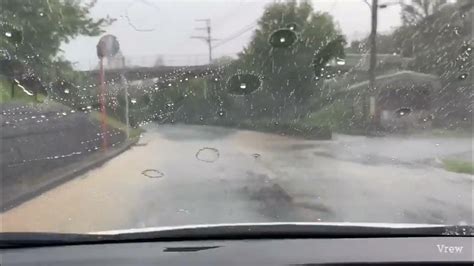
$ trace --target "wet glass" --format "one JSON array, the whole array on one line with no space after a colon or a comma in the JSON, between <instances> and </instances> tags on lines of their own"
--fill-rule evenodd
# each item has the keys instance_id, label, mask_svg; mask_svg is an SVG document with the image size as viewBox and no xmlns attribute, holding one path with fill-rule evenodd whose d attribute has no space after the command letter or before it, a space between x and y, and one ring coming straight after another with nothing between
<instances>
[{"instance_id":1,"label":"wet glass","mask_svg":"<svg viewBox=\"0 0 474 266\"><path fill-rule=\"evenodd\" d=\"M472 1L365 1L361 0L263 1L211 0L207 1L115 0L82 1L36 0L0 0L0 94L1 232L73 232L84 233L109 230L202 224L282 222L328 222L473 225L472 99Z\"/></svg>"}]
</instances>

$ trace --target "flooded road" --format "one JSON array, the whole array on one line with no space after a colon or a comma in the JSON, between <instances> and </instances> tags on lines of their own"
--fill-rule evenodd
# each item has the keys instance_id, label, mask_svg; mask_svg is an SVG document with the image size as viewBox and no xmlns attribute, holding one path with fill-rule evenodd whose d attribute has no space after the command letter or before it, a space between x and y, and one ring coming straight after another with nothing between
<instances>
[{"instance_id":1,"label":"flooded road","mask_svg":"<svg viewBox=\"0 0 474 266\"><path fill-rule=\"evenodd\" d=\"M0 215L1 231L40 231L85 232L146 227L210 223L261 222L381 222L473 224L473 176L448 172L438 166L437 162L446 156L472 153L472 138L396 137L372 138L336 135L332 141L310 141L269 134L213 127L176 125L150 125L137 145L98 168L51 190Z\"/></svg>"}]
</instances>

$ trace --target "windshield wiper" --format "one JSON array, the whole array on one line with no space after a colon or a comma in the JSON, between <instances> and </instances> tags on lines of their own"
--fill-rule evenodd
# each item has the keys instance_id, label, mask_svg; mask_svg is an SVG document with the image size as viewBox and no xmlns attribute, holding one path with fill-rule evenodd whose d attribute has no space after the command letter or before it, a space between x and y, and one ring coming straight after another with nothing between
<instances>
[{"instance_id":1,"label":"windshield wiper","mask_svg":"<svg viewBox=\"0 0 474 266\"><path fill-rule=\"evenodd\" d=\"M407 237L474 236L474 226L410 225L397 224L393 226L377 225L372 226L353 223L340 224L300 223L270 223L268 224L230 224L148 228L101 232L88 234L33 233L0 233L0 248L13 248L70 245L138 242L155 241L213 240L273 239L294 238L357 238L390 237Z\"/></svg>"}]
</instances>

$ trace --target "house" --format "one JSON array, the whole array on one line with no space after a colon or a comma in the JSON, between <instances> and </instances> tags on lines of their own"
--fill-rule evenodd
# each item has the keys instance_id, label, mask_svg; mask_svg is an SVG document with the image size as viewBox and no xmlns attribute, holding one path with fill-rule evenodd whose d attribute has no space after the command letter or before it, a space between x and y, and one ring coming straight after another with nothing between
<instances>
[{"instance_id":1,"label":"house","mask_svg":"<svg viewBox=\"0 0 474 266\"><path fill-rule=\"evenodd\" d=\"M372 105L373 113L376 122L380 127L389 131L393 131L404 130L410 128L421 129L430 128L434 115L434 109L433 102L442 88L439 78L435 76L411 71L401 71L394 73L376 77L375 86L375 90L372 94L374 98ZM367 97L367 93L369 88L369 81L364 81L351 85L341 93L353 96L353 100L354 108L362 108L361 103L364 102L362 97Z\"/></svg>"}]
</instances>

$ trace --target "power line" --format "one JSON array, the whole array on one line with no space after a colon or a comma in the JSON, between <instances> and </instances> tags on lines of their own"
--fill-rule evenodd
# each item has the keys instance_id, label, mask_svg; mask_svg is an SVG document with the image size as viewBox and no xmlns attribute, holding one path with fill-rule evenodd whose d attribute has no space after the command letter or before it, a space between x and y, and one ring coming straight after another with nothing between
<instances>
[{"instance_id":1,"label":"power line","mask_svg":"<svg viewBox=\"0 0 474 266\"><path fill-rule=\"evenodd\" d=\"M215 48L216 48L225 44L239 37L245 33L253 29L257 26L257 21L255 21L250 24L244 27L238 31L223 39L217 44L212 47Z\"/></svg>"},{"instance_id":2,"label":"power line","mask_svg":"<svg viewBox=\"0 0 474 266\"><path fill-rule=\"evenodd\" d=\"M214 39L212 38L211 33L211 20L209 19L196 19L197 22L202 22L206 23L206 27L200 27L195 29L208 32L206 36L191 36L191 38L204 40L208 45L209 53L209 64L213 63L212 62L212 42L217 39Z\"/></svg>"}]
</instances>

